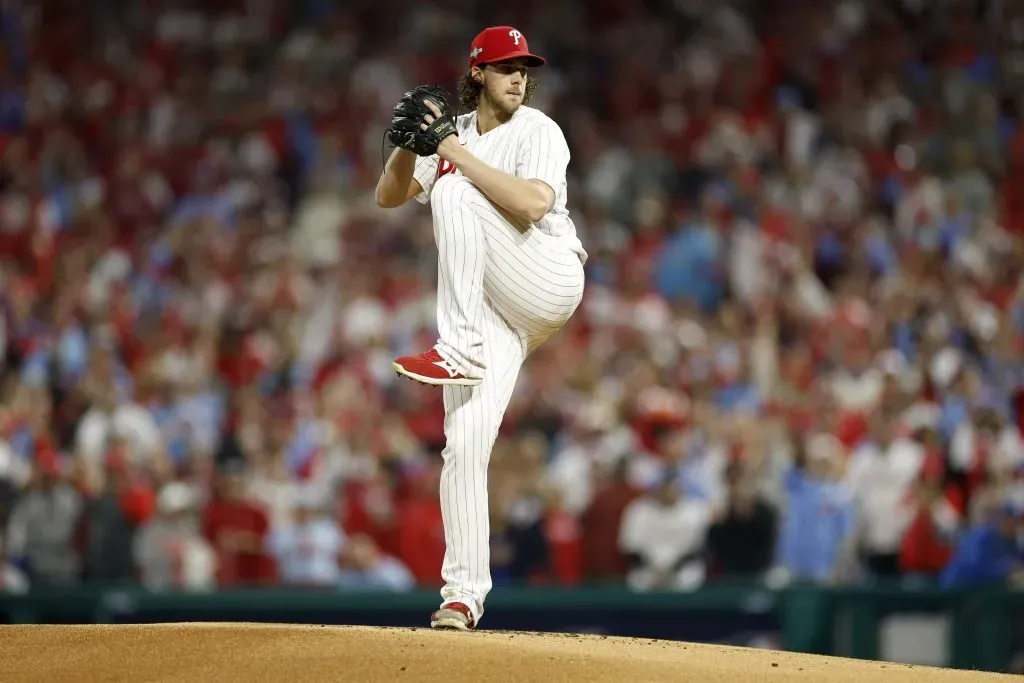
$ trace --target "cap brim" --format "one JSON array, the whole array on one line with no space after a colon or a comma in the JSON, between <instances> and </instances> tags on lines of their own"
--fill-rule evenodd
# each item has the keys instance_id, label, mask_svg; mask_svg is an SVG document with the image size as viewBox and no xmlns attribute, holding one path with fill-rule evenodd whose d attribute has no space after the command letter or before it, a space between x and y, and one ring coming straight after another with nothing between
<instances>
[{"instance_id":1,"label":"cap brim","mask_svg":"<svg viewBox=\"0 0 1024 683\"><path fill-rule=\"evenodd\" d=\"M494 64L519 59L523 59L528 67L539 67L546 64L546 60L539 56L528 53L509 53L511 54L501 55L492 59L482 60L477 62L477 66L483 66L489 64Z\"/></svg>"}]
</instances>

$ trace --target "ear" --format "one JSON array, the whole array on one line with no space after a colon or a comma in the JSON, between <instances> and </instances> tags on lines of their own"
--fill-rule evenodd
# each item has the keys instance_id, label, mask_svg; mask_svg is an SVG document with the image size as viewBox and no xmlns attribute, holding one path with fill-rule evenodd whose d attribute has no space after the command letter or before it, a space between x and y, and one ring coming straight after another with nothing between
<instances>
[{"instance_id":1,"label":"ear","mask_svg":"<svg viewBox=\"0 0 1024 683\"><path fill-rule=\"evenodd\" d=\"M475 83L479 84L483 84L483 72L479 67L473 66L470 73L471 78Z\"/></svg>"}]
</instances>

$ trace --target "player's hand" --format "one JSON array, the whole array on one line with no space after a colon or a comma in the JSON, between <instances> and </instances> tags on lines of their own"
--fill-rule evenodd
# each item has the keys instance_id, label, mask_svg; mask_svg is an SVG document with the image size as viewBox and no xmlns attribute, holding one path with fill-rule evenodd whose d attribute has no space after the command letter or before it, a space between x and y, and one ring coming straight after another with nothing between
<instances>
[{"instance_id":1,"label":"player's hand","mask_svg":"<svg viewBox=\"0 0 1024 683\"><path fill-rule=\"evenodd\" d=\"M460 147L456 134L450 134L438 143L438 155L451 162L451 160L448 154L455 147ZM438 118L442 116L442 112L438 109L434 103L424 99L424 105L432 112L424 115L424 123L420 124L420 128L423 132Z\"/></svg>"},{"instance_id":2,"label":"player's hand","mask_svg":"<svg viewBox=\"0 0 1024 683\"><path fill-rule=\"evenodd\" d=\"M424 131L428 128L429 124L433 123L436 119L442 115L440 111L436 105L430 101L425 99L422 103L429 109L430 113L424 115L425 123L420 125L420 129Z\"/></svg>"}]
</instances>

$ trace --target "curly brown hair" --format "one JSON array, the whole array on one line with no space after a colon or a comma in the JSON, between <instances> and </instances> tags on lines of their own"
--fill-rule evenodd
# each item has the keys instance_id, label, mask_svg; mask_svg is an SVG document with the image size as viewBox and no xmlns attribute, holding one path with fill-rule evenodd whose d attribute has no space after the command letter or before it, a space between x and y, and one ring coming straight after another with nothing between
<instances>
[{"instance_id":1,"label":"curly brown hair","mask_svg":"<svg viewBox=\"0 0 1024 683\"><path fill-rule=\"evenodd\" d=\"M459 78L457 85L458 98L460 107L464 109L473 110L477 108L483 85L474 81L470 72L467 72ZM529 105L537 88L537 81L528 77L522 100L522 105Z\"/></svg>"}]
</instances>

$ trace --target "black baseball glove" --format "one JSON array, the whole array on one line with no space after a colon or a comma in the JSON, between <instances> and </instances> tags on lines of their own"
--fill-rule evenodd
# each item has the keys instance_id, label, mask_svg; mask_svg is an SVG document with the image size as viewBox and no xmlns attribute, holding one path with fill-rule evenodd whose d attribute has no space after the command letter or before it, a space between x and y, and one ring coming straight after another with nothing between
<instances>
[{"instance_id":1,"label":"black baseball glove","mask_svg":"<svg viewBox=\"0 0 1024 683\"><path fill-rule=\"evenodd\" d=\"M420 156L429 156L435 154L439 143L451 134L458 134L446 91L438 85L419 85L404 94L400 101L395 106L391 125L386 132L389 141L394 145L413 152ZM420 126L425 123L425 115L434 115L423 101L429 100L442 114L422 131Z\"/></svg>"}]
</instances>

